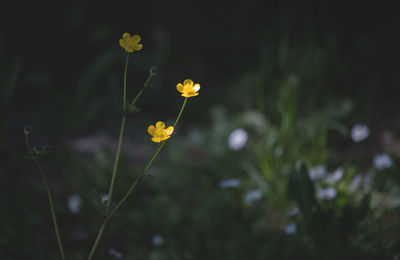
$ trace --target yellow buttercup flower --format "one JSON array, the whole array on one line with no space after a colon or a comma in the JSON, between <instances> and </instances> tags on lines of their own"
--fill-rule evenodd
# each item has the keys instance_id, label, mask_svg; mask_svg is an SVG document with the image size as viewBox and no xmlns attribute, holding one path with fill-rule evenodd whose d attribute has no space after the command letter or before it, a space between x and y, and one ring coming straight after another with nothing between
<instances>
[{"instance_id":1,"label":"yellow buttercup flower","mask_svg":"<svg viewBox=\"0 0 400 260\"><path fill-rule=\"evenodd\" d=\"M181 95L184 97L193 97L198 95L199 94L198 92L200 89L200 84L196 83L195 85L192 80L188 79L186 79L183 84L179 83L176 85L178 91L182 93Z\"/></svg>"},{"instance_id":2,"label":"yellow buttercup flower","mask_svg":"<svg viewBox=\"0 0 400 260\"><path fill-rule=\"evenodd\" d=\"M148 128L148 132L152 137L152 141L155 142L160 142L169 139L174 130L174 128L175 127L171 126L165 129L165 123L161 121L158 121L154 127L154 125L150 125Z\"/></svg>"},{"instance_id":3,"label":"yellow buttercup flower","mask_svg":"<svg viewBox=\"0 0 400 260\"><path fill-rule=\"evenodd\" d=\"M139 35L134 35L131 37L132 36L128 33L124 33L122 36L122 39L119 40L120 45L128 52L138 51L142 49L144 45L139 43L141 39Z\"/></svg>"}]
</instances>

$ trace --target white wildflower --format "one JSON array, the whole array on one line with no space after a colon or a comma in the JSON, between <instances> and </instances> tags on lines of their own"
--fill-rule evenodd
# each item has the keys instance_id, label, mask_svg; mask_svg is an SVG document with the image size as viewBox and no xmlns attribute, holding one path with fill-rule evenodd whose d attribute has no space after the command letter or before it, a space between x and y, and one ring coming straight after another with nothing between
<instances>
[{"instance_id":1,"label":"white wildflower","mask_svg":"<svg viewBox=\"0 0 400 260\"><path fill-rule=\"evenodd\" d=\"M242 182L238 179L234 178L230 179L226 179L221 181L220 184L220 188L230 188L239 187L241 183Z\"/></svg>"},{"instance_id":2,"label":"white wildflower","mask_svg":"<svg viewBox=\"0 0 400 260\"><path fill-rule=\"evenodd\" d=\"M247 204L248 204L254 201L259 200L262 198L262 194L261 190L257 189L255 190L251 190L246 193L243 198L243 201Z\"/></svg>"},{"instance_id":3,"label":"white wildflower","mask_svg":"<svg viewBox=\"0 0 400 260\"><path fill-rule=\"evenodd\" d=\"M371 181L371 177L370 175L358 174L354 176L350 184L349 189L354 192L355 191L360 188L367 188Z\"/></svg>"},{"instance_id":4,"label":"white wildflower","mask_svg":"<svg viewBox=\"0 0 400 260\"><path fill-rule=\"evenodd\" d=\"M284 232L288 235L292 235L296 234L297 228L296 224L290 223L292 224L287 225L284 230Z\"/></svg>"},{"instance_id":5,"label":"white wildflower","mask_svg":"<svg viewBox=\"0 0 400 260\"><path fill-rule=\"evenodd\" d=\"M321 165L317 165L309 169L308 173L310 178L314 181L319 179L323 177L326 173L326 169L325 167Z\"/></svg>"},{"instance_id":6,"label":"white wildflower","mask_svg":"<svg viewBox=\"0 0 400 260\"><path fill-rule=\"evenodd\" d=\"M334 184L340 180L343 176L343 172L344 173L342 168L340 167L338 168L332 173L327 176L326 181L326 182L330 184Z\"/></svg>"},{"instance_id":7,"label":"white wildflower","mask_svg":"<svg viewBox=\"0 0 400 260\"><path fill-rule=\"evenodd\" d=\"M292 217L298 215L300 212L300 208L297 206L294 207L290 210L286 212L286 215Z\"/></svg>"},{"instance_id":8,"label":"white wildflower","mask_svg":"<svg viewBox=\"0 0 400 260\"><path fill-rule=\"evenodd\" d=\"M246 143L248 138L248 134L247 133L244 129L240 128L238 128L231 133L229 137L228 144L230 148L231 149L236 151L242 149Z\"/></svg>"},{"instance_id":9,"label":"white wildflower","mask_svg":"<svg viewBox=\"0 0 400 260\"><path fill-rule=\"evenodd\" d=\"M373 160L373 166L378 169L380 170L384 169L389 168L393 165L392 160L387 154L379 154L375 156Z\"/></svg>"},{"instance_id":10,"label":"white wildflower","mask_svg":"<svg viewBox=\"0 0 400 260\"><path fill-rule=\"evenodd\" d=\"M164 242L164 239L162 235L160 234L155 234L152 238L152 242L153 246L157 247L161 246Z\"/></svg>"},{"instance_id":11,"label":"white wildflower","mask_svg":"<svg viewBox=\"0 0 400 260\"><path fill-rule=\"evenodd\" d=\"M74 214L78 213L81 209L82 203L82 199L80 195L78 194L72 194L68 199L68 206L70 211Z\"/></svg>"},{"instance_id":12,"label":"white wildflower","mask_svg":"<svg viewBox=\"0 0 400 260\"><path fill-rule=\"evenodd\" d=\"M353 141L357 143L362 141L366 139L369 135L369 129L366 125L360 124L355 124L352 129L351 132L351 137Z\"/></svg>"},{"instance_id":13,"label":"white wildflower","mask_svg":"<svg viewBox=\"0 0 400 260\"><path fill-rule=\"evenodd\" d=\"M102 197L101 202L103 203L107 201L108 201L109 196L107 195L109 194L103 194Z\"/></svg>"},{"instance_id":14,"label":"white wildflower","mask_svg":"<svg viewBox=\"0 0 400 260\"><path fill-rule=\"evenodd\" d=\"M123 257L123 255L119 252L117 252L114 248L110 248L109 250L109 254L112 256L116 257L118 259L122 259Z\"/></svg>"},{"instance_id":15,"label":"white wildflower","mask_svg":"<svg viewBox=\"0 0 400 260\"><path fill-rule=\"evenodd\" d=\"M337 193L335 189L331 187L327 187L329 188L323 188L318 190L317 193L317 197L321 200L331 200L336 197Z\"/></svg>"}]
</instances>

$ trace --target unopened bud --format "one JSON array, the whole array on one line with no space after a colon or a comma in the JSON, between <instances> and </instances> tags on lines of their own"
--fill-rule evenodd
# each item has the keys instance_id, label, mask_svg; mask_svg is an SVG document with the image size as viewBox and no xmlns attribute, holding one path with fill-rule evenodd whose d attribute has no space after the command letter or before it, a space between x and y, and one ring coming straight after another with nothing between
<instances>
[{"instance_id":1,"label":"unopened bud","mask_svg":"<svg viewBox=\"0 0 400 260\"><path fill-rule=\"evenodd\" d=\"M26 125L24 128L24 131L25 135L29 135L32 131L32 127L30 125Z\"/></svg>"}]
</instances>

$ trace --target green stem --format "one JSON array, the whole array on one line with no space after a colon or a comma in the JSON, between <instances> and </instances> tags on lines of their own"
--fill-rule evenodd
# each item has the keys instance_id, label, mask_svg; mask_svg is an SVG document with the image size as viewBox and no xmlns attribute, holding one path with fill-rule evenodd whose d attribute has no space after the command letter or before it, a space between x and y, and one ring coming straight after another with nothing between
<instances>
[{"instance_id":1,"label":"green stem","mask_svg":"<svg viewBox=\"0 0 400 260\"><path fill-rule=\"evenodd\" d=\"M29 134L25 134L25 138L27 149L40 173L48 196L51 212L52 217L55 230L59 248L62 258L64 260L65 258L64 252L61 239L60 232L59 230L55 212L53 200L49 186L46 177L31 148L29 144L28 135Z\"/></svg>"},{"instance_id":2,"label":"green stem","mask_svg":"<svg viewBox=\"0 0 400 260\"><path fill-rule=\"evenodd\" d=\"M130 53L128 52L126 59L125 65L124 76L123 94L123 105L122 107L124 111L126 107L126 86L127 70L129 61Z\"/></svg>"},{"instance_id":3,"label":"green stem","mask_svg":"<svg viewBox=\"0 0 400 260\"><path fill-rule=\"evenodd\" d=\"M124 131L126 120L126 116L125 114L122 118L120 130L119 138L118 142L117 151L115 159L114 164L112 175L111 183L110 184L108 198L106 208L106 212L108 212L109 208L111 203L113 190L115 183L117 169L118 167L120 154L122 143Z\"/></svg>"},{"instance_id":4,"label":"green stem","mask_svg":"<svg viewBox=\"0 0 400 260\"><path fill-rule=\"evenodd\" d=\"M153 153L150 159L145 165L143 169L139 174L139 175L120 201L107 216L103 221L98 233L94 244L90 252L88 259L89 260L93 259L94 253L96 250L100 241L105 228L108 222L115 213L123 204L128 198L135 188L139 181L140 181L144 178L145 174L154 161L165 144L166 142L164 141L160 143L159 143L156 149ZM187 102L187 98L186 97L177 118L174 124L174 129L177 124L178 123L183 111L185 106Z\"/></svg>"},{"instance_id":5,"label":"green stem","mask_svg":"<svg viewBox=\"0 0 400 260\"><path fill-rule=\"evenodd\" d=\"M180 111L176 120L173 126L175 130L175 128L181 116L187 102L187 99L189 98L186 97Z\"/></svg>"},{"instance_id":6,"label":"green stem","mask_svg":"<svg viewBox=\"0 0 400 260\"><path fill-rule=\"evenodd\" d=\"M155 74L153 70L154 69L150 69L150 72L148 77L143 86L143 87L136 96L130 105L131 106L133 106L142 94L144 90L149 84L151 80L151 79L154 75Z\"/></svg>"}]
</instances>

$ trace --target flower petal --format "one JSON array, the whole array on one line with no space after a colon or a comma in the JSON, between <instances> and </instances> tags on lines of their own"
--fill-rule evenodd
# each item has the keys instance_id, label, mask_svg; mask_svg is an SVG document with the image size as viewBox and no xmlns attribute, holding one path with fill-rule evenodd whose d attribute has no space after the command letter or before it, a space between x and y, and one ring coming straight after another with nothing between
<instances>
[{"instance_id":1,"label":"flower petal","mask_svg":"<svg viewBox=\"0 0 400 260\"><path fill-rule=\"evenodd\" d=\"M195 84L193 88L194 91L198 92L200 89L200 84Z\"/></svg>"},{"instance_id":2,"label":"flower petal","mask_svg":"<svg viewBox=\"0 0 400 260\"><path fill-rule=\"evenodd\" d=\"M179 92L183 93L184 86L180 83L178 83L176 87L177 87L177 89Z\"/></svg>"},{"instance_id":3,"label":"flower petal","mask_svg":"<svg viewBox=\"0 0 400 260\"><path fill-rule=\"evenodd\" d=\"M126 32L126 34L125 32L122 37L125 41L126 40L130 38L130 34Z\"/></svg>"},{"instance_id":4,"label":"flower petal","mask_svg":"<svg viewBox=\"0 0 400 260\"><path fill-rule=\"evenodd\" d=\"M162 141L162 138L158 137L154 137L151 139L153 142L157 142L158 143Z\"/></svg>"},{"instance_id":5,"label":"flower petal","mask_svg":"<svg viewBox=\"0 0 400 260\"><path fill-rule=\"evenodd\" d=\"M166 133L168 136L172 134L174 130L174 128L175 127L171 126L167 128L166 129Z\"/></svg>"},{"instance_id":6,"label":"flower petal","mask_svg":"<svg viewBox=\"0 0 400 260\"><path fill-rule=\"evenodd\" d=\"M154 125L150 125L148 128L148 133L153 136L154 136L155 132L156 129Z\"/></svg>"},{"instance_id":7,"label":"flower petal","mask_svg":"<svg viewBox=\"0 0 400 260\"><path fill-rule=\"evenodd\" d=\"M134 46L133 49L137 51L141 50L143 48L143 44L138 44Z\"/></svg>"},{"instance_id":8,"label":"flower petal","mask_svg":"<svg viewBox=\"0 0 400 260\"><path fill-rule=\"evenodd\" d=\"M156 127L157 129L160 128L164 129L165 127L165 123L161 121L159 121L156 123Z\"/></svg>"},{"instance_id":9,"label":"flower petal","mask_svg":"<svg viewBox=\"0 0 400 260\"><path fill-rule=\"evenodd\" d=\"M193 85L193 81L189 79L186 79L183 84L184 85L194 86Z\"/></svg>"},{"instance_id":10,"label":"flower petal","mask_svg":"<svg viewBox=\"0 0 400 260\"><path fill-rule=\"evenodd\" d=\"M139 43L141 39L142 38L138 35L134 35L131 37L132 39L135 43Z\"/></svg>"},{"instance_id":11,"label":"flower petal","mask_svg":"<svg viewBox=\"0 0 400 260\"><path fill-rule=\"evenodd\" d=\"M125 48L125 40L121 39L119 41L120 46L124 48Z\"/></svg>"}]
</instances>

